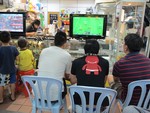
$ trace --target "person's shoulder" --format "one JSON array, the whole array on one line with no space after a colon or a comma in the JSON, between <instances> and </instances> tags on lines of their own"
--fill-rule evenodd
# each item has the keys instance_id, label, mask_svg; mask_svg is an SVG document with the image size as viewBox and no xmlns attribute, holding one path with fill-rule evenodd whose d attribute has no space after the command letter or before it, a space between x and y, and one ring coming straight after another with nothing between
<instances>
[{"instance_id":1,"label":"person's shoulder","mask_svg":"<svg viewBox=\"0 0 150 113\"><path fill-rule=\"evenodd\" d=\"M29 49L25 49L27 50L23 50L27 53L31 53L30 54L33 52Z\"/></svg>"},{"instance_id":2,"label":"person's shoulder","mask_svg":"<svg viewBox=\"0 0 150 113\"><path fill-rule=\"evenodd\" d=\"M9 46L9 48L17 50L15 49L17 49L16 46Z\"/></svg>"},{"instance_id":3,"label":"person's shoulder","mask_svg":"<svg viewBox=\"0 0 150 113\"><path fill-rule=\"evenodd\" d=\"M84 60L85 62L85 56L81 57L78 58L73 60L75 61L72 62L79 62Z\"/></svg>"},{"instance_id":4,"label":"person's shoulder","mask_svg":"<svg viewBox=\"0 0 150 113\"><path fill-rule=\"evenodd\" d=\"M32 52L30 49L26 49L25 51Z\"/></svg>"},{"instance_id":5,"label":"person's shoulder","mask_svg":"<svg viewBox=\"0 0 150 113\"><path fill-rule=\"evenodd\" d=\"M68 59L72 59L72 57L70 53L65 50L64 49L63 55L64 53L64 57L66 57Z\"/></svg>"},{"instance_id":6,"label":"person's shoulder","mask_svg":"<svg viewBox=\"0 0 150 113\"><path fill-rule=\"evenodd\" d=\"M55 50L55 52L58 51L54 49L53 47L54 46L51 46L43 49L42 48L41 54L48 54L54 51Z\"/></svg>"},{"instance_id":7,"label":"person's shoulder","mask_svg":"<svg viewBox=\"0 0 150 113\"><path fill-rule=\"evenodd\" d=\"M1 51L3 47L1 45L0 47L0 51Z\"/></svg>"},{"instance_id":8,"label":"person's shoulder","mask_svg":"<svg viewBox=\"0 0 150 113\"><path fill-rule=\"evenodd\" d=\"M127 58L123 57L121 59L115 62L114 66L118 65L116 66L118 66L128 61L125 59Z\"/></svg>"},{"instance_id":9,"label":"person's shoulder","mask_svg":"<svg viewBox=\"0 0 150 113\"><path fill-rule=\"evenodd\" d=\"M70 57L71 57L71 54L65 50L64 49L65 54Z\"/></svg>"},{"instance_id":10,"label":"person's shoulder","mask_svg":"<svg viewBox=\"0 0 150 113\"><path fill-rule=\"evenodd\" d=\"M150 62L150 58L149 58L142 54L139 54L139 57L142 57L140 58L146 60Z\"/></svg>"},{"instance_id":11,"label":"person's shoulder","mask_svg":"<svg viewBox=\"0 0 150 113\"><path fill-rule=\"evenodd\" d=\"M0 46L0 50L3 50L5 47L4 46Z\"/></svg>"},{"instance_id":12,"label":"person's shoulder","mask_svg":"<svg viewBox=\"0 0 150 113\"><path fill-rule=\"evenodd\" d=\"M108 60L100 56L98 56L98 57L100 61L100 62L109 63Z\"/></svg>"},{"instance_id":13,"label":"person's shoulder","mask_svg":"<svg viewBox=\"0 0 150 113\"><path fill-rule=\"evenodd\" d=\"M100 56L98 56L99 59L107 62L108 60Z\"/></svg>"},{"instance_id":14,"label":"person's shoulder","mask_svg":"<svg viewBox=\"0 0 150 113\"><path fill-rule=\"evenodd\" d=\"M66 50L59 47L56 47L58 51L62 54L66 56L71 57L71 54ZM55 46L54 45L54 47L55 47Z\"/></svg>"},{"instance_id":15,"label":"person's shoulder","mask_svg":"<svg viewBox=\"0 0 150 113\"><path fill-rule=\"evenodd\" d=\"M52 47L48 47L43 49L42 48L42 52L47 51Z\"/></svg>"},{"instance_id":16,"label":"person's shoulder","mask_svg":"<svg viewBox=\"0 0 150 113\"><path fill-rule=\"evenodd\" d=\"M26 32L28 32L33 29L33 26L31 24L26 27Z\"/></svg>"},{"instance_id":17,"label":"person's shoulder","mask_svg":"<svg viewBox=\"0 0 150 113\"><path fill-rule=\"evenodd\" d=\"M26 28L31 28L33 26L30 24L26 26L28 27Z\"/></svg>"}]
</instances>

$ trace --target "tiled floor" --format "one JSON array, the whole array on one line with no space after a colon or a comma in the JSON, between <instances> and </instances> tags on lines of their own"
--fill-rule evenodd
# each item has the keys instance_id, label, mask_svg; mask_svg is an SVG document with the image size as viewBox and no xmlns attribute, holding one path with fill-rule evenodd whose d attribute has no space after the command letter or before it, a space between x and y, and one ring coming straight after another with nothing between
<instances>
[{"instance_id":1,"label":"tiled floor","mask_svg":"<svg viewBox=\"0 0 150 113\"><path fill-rule=\"evenodd\" d=\"M30 101L28 97L26 97L22 94L17 94L17 97L15 101L13 102L6 96L4 100L4 103L2 104L0 104L0 113L8 113L6 112L10 113L12 112L9 111L14 111L11 113L18 113L18 112L21 113L31 113L32 109L32 106ZM67 103L70 103L68 98L68 94L67 97ZM60 113L64 113L63 110L63 108ZM52 113L50 112L42 112L45 113Z\"/></svg>"}]
</instances>

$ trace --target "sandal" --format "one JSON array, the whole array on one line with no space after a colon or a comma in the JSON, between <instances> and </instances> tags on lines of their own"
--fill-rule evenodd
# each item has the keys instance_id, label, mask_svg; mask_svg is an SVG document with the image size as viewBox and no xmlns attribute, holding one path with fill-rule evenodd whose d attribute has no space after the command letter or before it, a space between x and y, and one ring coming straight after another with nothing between
<instances>
[{"instance_id":1,"label":"sandal","mask_svg":"<svg viewBox=\"0 0 150 113\"><path fill-rule=\"evenodd\" d=\"M0 104L3 104L4 102L2 98L0 101Z\"/></svg>"},{"instance_id":2,"label":"sandal","mask_svg":"<svg viewBox=\"0 0 150 113\"><path fill-rule=\"evenodd\" d=\"M9 94L9 98L11 101L15 101L16 99L17 98L12 99L11 94Z\"/></svg>"}]
</instances>

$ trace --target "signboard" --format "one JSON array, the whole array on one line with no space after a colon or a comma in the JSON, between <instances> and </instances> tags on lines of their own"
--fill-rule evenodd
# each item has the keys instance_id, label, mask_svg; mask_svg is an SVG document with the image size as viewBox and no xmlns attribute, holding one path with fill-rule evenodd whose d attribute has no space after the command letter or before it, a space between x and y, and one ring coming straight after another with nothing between
<instances>
[{"instance_id":1,"label":"signboard","mask_svg":"<svg viewBox=\"0 0 150 113\"><path fill-rule=\"evenodd\" d=\"M48 24L53 24L54 20L55 21L59 22L57 24L60 28L61 23L60 19L60 15L59 12L48 12Z\"/></svg>"},{"instance_id":2,"label":"signboard","mask_svg":"<svg viewBox=\"0 0 150 113\"><path fill-rule=\"evenodd\" d=\"M50 21L49 19L51 25L52 24L53 24L54 21L58 21L58 14L51 14L49 15Z\"/></svg>"}]
</instances>

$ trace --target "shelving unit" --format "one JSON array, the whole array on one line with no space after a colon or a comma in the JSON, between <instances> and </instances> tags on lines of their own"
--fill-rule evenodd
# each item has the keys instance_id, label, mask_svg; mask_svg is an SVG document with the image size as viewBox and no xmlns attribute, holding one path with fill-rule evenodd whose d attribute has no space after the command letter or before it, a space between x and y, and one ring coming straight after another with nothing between
<instances>
[{"instance_id":1,"label":"shelving unit","mask_svg":"<svg viewBox=\"0 0 150 113\"><path fill-rule=\"evenodd\" d=\"M123 53L123 49L122 51L120 48L123 44L123 40L125 36L129 33L136 33L140 35L141 37L143 33L143 28L144 16L145 12L146 0L120 0L120 2L118 2L117 7L119 7L118 10L120 10L119 15L119 19L117 31L117 37L116 35L117 43L117 56L119 53Z\"/></svg>"},{"instance_id":2,"label":"shelving unit","mask_svg":"<svg viewBox=\"0 0 150 113\"><path fill-rule=\"evenodd\" d=\"M102 14L107 14L108 16L109 17L112 17L112 23L110 21L110 20L108 17L108 24L110 24L111 23L111 25L107 26L107 30L108 34L106 38L106 41L108 37L108 39L112 39L114 40L114 44L110 44L110 50L112 50L115 55L114 55L116 60L120 59L123 55L124 56L123 50L123 46L122 48L124 37L129 33L138 33L141 37L143 34L143 24L145 11L146 1L148 0L108 0L110 1L101 0L98 2L99 0L96 0L96 4L95 6L97 10L97 13ZM112 49L111 47L112 45Z\"/></svg>"}]
</instances>

